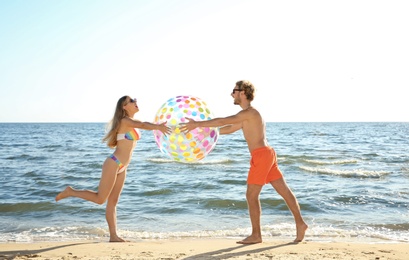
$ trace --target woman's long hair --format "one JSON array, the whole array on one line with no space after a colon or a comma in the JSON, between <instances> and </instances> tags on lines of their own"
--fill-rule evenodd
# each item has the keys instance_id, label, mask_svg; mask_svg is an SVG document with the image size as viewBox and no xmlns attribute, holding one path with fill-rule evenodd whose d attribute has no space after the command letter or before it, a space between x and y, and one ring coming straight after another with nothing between
<instances>
[{"instance_id":1,"label":"woman's long hair","mask_svg":"<svg viewBox=\"0 0 409 260\"><path fill-rule=\"evenodd\" d=\"M121 119L128 115L127 114L123 107L125 104L128 97L129 96L123 96L118 100L113 118L112 119L108 124L107 127L108 131L104 138L102 140L103 142L107 141L107 146L111 148L115 148L117 144L117 135L119 127L120 127Z\"/></svg>"}]
</instances>

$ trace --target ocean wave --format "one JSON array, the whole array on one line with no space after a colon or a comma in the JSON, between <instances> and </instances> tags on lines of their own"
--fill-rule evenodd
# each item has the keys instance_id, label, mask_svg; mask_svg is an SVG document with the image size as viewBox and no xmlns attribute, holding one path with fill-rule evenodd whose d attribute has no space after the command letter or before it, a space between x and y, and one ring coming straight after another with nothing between
<instances>
[{"instance_id":1,"label":"ocean wave","mask_svg":"<svg viewBox=\"0 0 409 260\"><path fill-rule=\"evenodd\" d=\"M291 165L295 163L297 164L298 163L303 164L301 163L306 163L314 165L340 165L355 164L359 163L360 160L355 158L343 159L339 159L339 157L334 156L330 157L326 157L323 159L316 159L315 160L316 156L301 155L281 155L283 156L278 156L278 160L279 164Z\"/></svg>"},{"instance_id":2,"label":"ocean wave","mask_svg":"<svg viewBox=\"0 0 409 260\"><path fill-rule=\"evenodd\" d=\"M345 177L350 177L371 178L379 178L384 176L390 174L390 172L384 171L373 171L360 169L344 170L336 170L327 168L311 167L303 166L299 166L299 168L305 171L314 173L331 175Z\"/></svg>"},{"instance_id":3,"label":"ocean wave","mask_svg":"<svg viewBox=\"0 0 409 260\"><path fill-rule=\"evenodd\" d=\"M323 165L332 165L349 164L355 164L359 161L355 159L335 160L332 161L328 160L313 160L305 159L304 161L312 164Z\"/></svg>"},{"instance_id":4,"label":"ocean wave","mask_svg":"<svg viewBox=\"0 0 409 260\"><path fill-rule=\"evenodd\" d=\"M173 193L175 192L171 189L158 189L156 190L146 191L141 194L148 197L151 196L155 196L168 195Z\"/></svg>"},{"instance_id":5,"label":"ocean wave","mask_svg":"<svg viewBox=\"0 0 409 260\"><path fill-rule=\"evenodd\" d=\"M246 184L246 180L244 179L240 180L232 179L223 179L218 181L220 182L218 183L223 184L238 185L244 185Z\"/></svg>"},{"instance_id":6,"label":"ocean wave","mask_svg":"<svg viewBox=\"0 0 409 260\"><path fill-rule=\"evenodd\" d=\"M39 202L35 203L1 203L0 206L0 212L4 213L9 212L7 213L14 212L23 212L44 211L48 211L54 209L54 203L48 202Z\"/></svg>"},{"instance_id":7,"label":"ocean wave","mask_svg":"<svg viewBox=\"0 0 409 260\"><path fill-rule=\"evenodd\" d=\"M38 175L39 174L35 171L29 171L25 173L21 176L29 178L33 177L37 177Z\"/></svg>"},{"instance_id":8,"label":"ocean wave","mask_svg":"<svg viewBox=\"0 0 409 260\"><path fill-rule=\"evenodd\" d=\"M20 160L24 161L39 160L43 160L48 158L44 156L34 156L27 154L21 154L19 155L12 155L5 158L7 160Z\"/></svg>"},{"instance_id":9,"label":"ocean wave","mask_svg":"<svg viewBox=\"0 0 409 260\"><path fill-rule=\"evenodd\" d=\"M409 223L396 223L394 224L388 224L376 225L375 228L380 229L386 229L395 231L399 231L404 230L409 231Z\"/></svg>"},{"instance_id":10,"label":"ocean wave","mask_svg":"<svg viewBox=\"0 0 409 260\"><path fill-rule=\"evenodd\" d=\"M229 164L234 162L235 161L227 158L209 160L205 159L201 161L189 163L183 162L179 162L172 159L166 158L148 158L147 161L155 163L174 163L185 164L194 165L221 164Z\"/></svg>"},{"instance_id":11,"label":"ocean wave","mask_svg":"<svg viewBox=\"0 0 409 260\"><path fill-rule=\"evenodd\" d=\"M9 242L28 242L51 241L72 241L91 240L96 239L100 237L104 237L109 236L109 232L101 228L87 227L77 227L53 227L35 228L27 230L16 232L7 232L0 235L0 243Z\"/></svg>"},{"instance_id":12,"label":"ocean wave","mask_svg":"<svg viewBox=\"0 0 409 260\"><path fill-rule=\"evenodd\" d=\"M310 224L305 240L308 241L322 241L329 242L333 241L354 242L409 242L409 230L370 227L356 227L351 229L314 224ZM51 241L67 241L90 240L109 240L109 231L104 228L69 226L71 227L53 227L35 228L27 230L14 232L8 232L0 234L0 243L11 242L28 242ZM172 232L154 232L138 230L118 230L118 235L128 240L154 239L156 240L167 239L200 238L225 238L236 239L248 236L252 232L250 227L243 228L211 230L174 231ZM277 238L292 241L294 238L295 232L293 223L279 223L275 224L262 226L262 235L264 239L270 239Z\"/></svg>"},{"instance_id":13,"label":"ocean wave","mask_svg":"<svg viewBox=\"0 0 409 260\"><path fill-rule=\"evenodd\" d=\"M40 146L39 149L47 149L49 151L56 151L54 150L62 148L64 147L60 144L45 144L47 145Z\"/></svg>"},{"instance_id":14,"label":"ocean wave","mask_svg":"<svg viewBox=\"0 0 409 260\"><path fill-rule=\"evenodd\" d=\"M348 241L383 242L387 241L392 242L409 242L409 231L404 229L398 230L392 230L384 227L378 228L377 227L359 226L352 228L344 228L331 226L317 225L311 225L307 232L308 237L316 238L313 240L324 241Z\"/></svg>"},{"instance_id":15,"label":"ocean wave","mask_svg":"<svg viewBox=\"0 0 409 260\"><path fill-rule=\"evenodd\" d=\"M207 208L211 208L209 209L216 208L227 208L231 209L235 208L236 209L247 209L247 202L244 200L240 201L236 200L224 199L218 199L214 200L207 200L203 203L206 209Z\"/></svg>"}]
</instances>

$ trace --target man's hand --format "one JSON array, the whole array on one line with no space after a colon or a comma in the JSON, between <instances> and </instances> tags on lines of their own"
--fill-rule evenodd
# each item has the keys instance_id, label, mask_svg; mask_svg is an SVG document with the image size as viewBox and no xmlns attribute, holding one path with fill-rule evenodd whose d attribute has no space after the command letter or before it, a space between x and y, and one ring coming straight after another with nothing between
<instances>
[{"instance_id":1,"label":"man's hand","mask_svg":"<svg viewBox=\"0 0 409 260\"><path fill-rule=\"evenodd\" d=\"M180 124L181 126L180 130L186 134L187 133L196 128L197 128L197 124L196 121L191 118L186 118L188 117L184 118L188 120L188 122L186 123L182 123Z\"/></svg>"}]
</instances>

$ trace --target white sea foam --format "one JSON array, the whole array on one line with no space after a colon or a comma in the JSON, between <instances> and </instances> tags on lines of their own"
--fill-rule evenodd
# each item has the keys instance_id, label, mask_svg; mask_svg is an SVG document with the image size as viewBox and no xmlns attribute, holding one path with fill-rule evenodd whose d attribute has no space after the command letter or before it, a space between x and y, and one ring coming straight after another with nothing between
<instances>
[{"instance_id":1,"label":"white sea foam","mask_svg":"<svg viewBox=\"0 0 409 260\"><path fill-rule=\"evenodd\" d=\"M374 171L362 169L358 169L340 170L338 169L336 170L328 168L319 167L315 167L299 166L299 168L305 171L310 172L321 174L336 175L336 176L351 177L377 178L390 174L389 172L385 171Z\"/></svg>"},{"instance_id":2,"label":"white sea foam","mask_svg":"<svg viewBox=\"0 0 409 260\"><path fill-rule=\"evenodd\" d=\"M306 159L305 162L306 162L319 165L331 165L348 164L354 164L358 163L358 160L354 159L335 160L331 161L332 160L310 160Z\"/></svg>"},{"instance_id":3,"label":"white sea foam","mask_svg":"<svg viewBox=\"0 0 409 260\"><path fill-rule=\"evenodd\" d=\"M310 224L305 237L305 241L323 241L374 242L409 242L409 232L406 230L393 230L381 228L357 227L353 229L344 229L321 225L314 224ZM76 227L67 227L63 228L51 227L29 230L18 233L6 233L0 234L0 243L9 242L27 242L50 241L68 241L91 240L108 240L109 234L108 230L98 228ZM251 227L220 230L205 230L166 232L156 232L125 230L118 230L118 234L122 237L128 240L133 241L148 239L173 239L196 238L231 238L238 239L248 236L251 232ZM266 225L262 227L262 234L264 239L279 239L293 241L295 234L294 223L280 223L272 225Z\"/></svg>"},{"instance_id":4,"label":"white sea foam","mask_svg":"<svg viewBox=\"0 0 409 260\"><path fill-rule=\"evenodd\" d=\"M182 162L178 162L172 159L166 158L149 158L148 161L156 163L177 163L193 165L198 165L217 164L224 164L233 162L232 160L227 158L213 159L206 159L199 161L190 163Z\"/></svg>"}]
</instances>

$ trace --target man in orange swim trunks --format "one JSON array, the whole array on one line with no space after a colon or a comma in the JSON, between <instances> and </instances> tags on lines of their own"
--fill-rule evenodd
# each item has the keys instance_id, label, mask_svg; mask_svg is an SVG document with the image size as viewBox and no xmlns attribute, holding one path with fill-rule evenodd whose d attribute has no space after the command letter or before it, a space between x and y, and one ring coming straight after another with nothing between
<instances>
[{"instance_id":1,"label":"man in orange swim trunks","mask_svg":"<svg viewBox=\"0 0 409 260\"><path fill-rule=\"evenodd\" d=\"M205 121L195 121L189 118L187 123L182 124L181 131L188 132L198 127L220 127L220 134L229 134L242 129L246 141L251 155L250 168L247 181L247 189L246 196L252 228L252 234L246 238L236 243L242 244L253 244L262 242L260 219L261 215L261 207L259 197L260 192L265 184L270 183L278 193L282 196L294 217L296 228L296 237L294 242L301 242L304 238L308 226L303 219L298 202L295 196L287 185L277 164L277 157L274 149L269 146L266 139L265 128L265 123L259 112L251 105L254 95L255 89L252 83L248 81L238 81L235 86L231 94L234 99L234 104L239 106L243 109L235 115L222 118L217 118Z\"/></svg>"}]
</instances>

